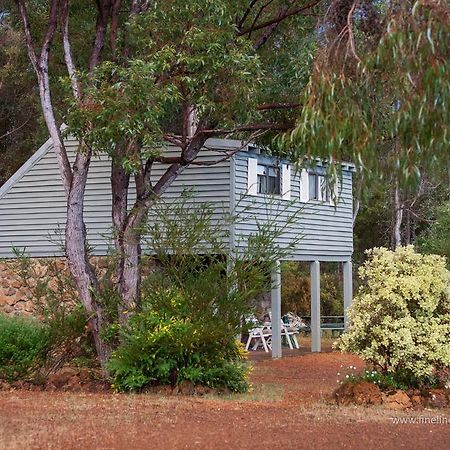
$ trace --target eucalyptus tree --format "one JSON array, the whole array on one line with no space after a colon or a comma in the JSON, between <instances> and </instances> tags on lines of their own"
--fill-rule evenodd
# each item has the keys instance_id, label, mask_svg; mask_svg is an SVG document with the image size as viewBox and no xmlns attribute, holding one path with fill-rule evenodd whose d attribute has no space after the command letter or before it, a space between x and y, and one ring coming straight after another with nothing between
<instances>
[{"instance_id":1,"label":"eucalyptus tree","mask_svg":"<svg viewBox=\"0 0 450 450\"><path fill-rule=\"evenodd\" d=\"M91 326L100 360L105 363L109 350L99 335L105 317L98 299L99 284L89 262L83 213L83 201L91 159L98 153L106 153L111 157L112 217L118 261L115 275L121 300L120 311L122 323L127 322L127 312L133 311L139 299L140 273L140 247L143 225L150 209L187 165L201 164L197 157L209 137L235 135L249 140L264 132L288 129L293 124L290 108L295 107L309 61L307 57L285 65L292 42L310 49L314 40L311 36L320 1L280 0L265 1L215 0L169 0L165 2L105 0L72 2L68 0L51 0L47 2L16 0L30 60L37 76L43 113L55 150L67 198L66 251L70 270L84 305L91 314ZM56 111L53 101L51 75L53 68L52 52L60 51L67 71L67 110ZM81 142L73 166L69 162L58 117L62 118ZM160 179L152 182L152 169L156 163L167 163L167 169ZM134 177L136 200L131 208L127 207L131 181ZM179 154L168 156L160 150L169 143L179 148ZM42 27L32 25L35 11L47 17ZM280 96L280 79L285 80L288 93ZM77 12L88 19L80 23ZM91 48L87 58L86 41ZM75 35L77 46L72 45Z\"/></svg>"},{"instance_id":2,"label":"eucalyptus tree","mask_svg":"<svg viewBox=\"0 0 450 450\"><path fill-rule=\"evenodd\" d=\"M314 67L309 84L301 97L302 109L295 128L289 135L283 136L293 157L301 162L304 155L325 157L333 161L350 159L355 162L366 187L370 189L374 181L382 179L392 183L394 247L401 244L400 228L406 203L405 192L415 195L420 189L422 173L426 173L429 181L450 164L449 104L450 98L450 10L447 0L423 0L384 1L380 0L332 0L318 30L321 44L318 48ZM337 166L330 164L330 172L336 172Z\"/></svg>"}]
</instances>

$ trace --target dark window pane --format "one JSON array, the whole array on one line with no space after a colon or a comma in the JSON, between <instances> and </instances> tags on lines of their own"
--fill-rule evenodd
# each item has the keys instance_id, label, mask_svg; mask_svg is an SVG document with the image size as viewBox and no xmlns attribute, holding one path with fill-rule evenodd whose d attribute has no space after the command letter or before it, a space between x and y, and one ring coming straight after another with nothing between
<instances>
[{"instance_id":1,"label":"dark window pane","mask_svg":"<svg viewBox=\"0 0 450 450\"><path fill-rule=\"evenodd\" d=\"M309 198L315 200L319 199L318 198L318 178L317 174L309 174Z\"/></svg>"},{"instance_id":2,"label":"dark window pane","mask_svg":"<svg viewBox=\"0 0 450 450\"><path fill-rule=\"evenodd\" d=\"M267 177L264 175L258 175L258 193L262 193L263 194L267 193Z\"/></svg>"},{"instance_id":3,"label":"dark window pane","mask_svg":"<svg viewBox=\"0 0 450 450\"><path fill-rule=\"evenodd\" d=\"M258 171L257 169L258 177L258 193L265 194L280 194L281 190L280 187L281 183L280 176L280 172L279 168L271 166L266 166L258 163Z\"/></svg>"}]
</instances>

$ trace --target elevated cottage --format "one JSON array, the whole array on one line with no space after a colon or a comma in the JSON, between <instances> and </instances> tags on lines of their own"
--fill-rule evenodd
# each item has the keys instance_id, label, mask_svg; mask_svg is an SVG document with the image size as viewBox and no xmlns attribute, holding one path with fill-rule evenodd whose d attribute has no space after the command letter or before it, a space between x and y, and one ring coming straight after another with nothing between
<instances>
[{"instance_id":1,"label":"elevated cottage","mask_svg":"<svg viewBox=\"0 0 450 450\"><path fill-rule=\"evenodd\" d=\"M297 214L299 218L295 223L288 224L277 241L281 247L295 241L295 246L287 257L292 260L311 262L311 307L312 351L320 351L320 262L342 262L344 269L344 309L349 306L352 296L351 276L352 238L352 179L353 165L342 164L342 176L333 195L325 185L324 168L319 164L316 168L297 172L289 162L262 154L253 146L242 147L242 142L234 140L209 139L200 155L199 161L220 161L213 165L192 165L186 168L164 195L165 199L177 198L186 187L194 187L195 193L194 202L210 202L215 208L217 221L226 210L239 217L227 234L228 243L233 251L242 250L247 244L247 237L256 232L257 222L275 218L281 227L288 221L288 217ZM24 250L30 257L37 258L62 256L60 245L51 237L56 231L64 229L66 213L66 200L51 140L48 140L0 189L0 259L14 258L13 248ZM105 155L92 160L85 198L85 216L89 242L95 256L107 255L109 243L105 236L111 233L111 209L110 162ZM281 342L279 326L281 319L280 273L278 268L273 274L272 307L273 337L272 355L276 357L281 356ZM74 158L78 145L75 139L69 137L66 142L70 158ZM165 172L164 164L155 164L153 174L156 180ZM178 151L176 147L168 147L167 154ZM130 203L134 200L131 192Z\"/></svg>"}]
</instances>

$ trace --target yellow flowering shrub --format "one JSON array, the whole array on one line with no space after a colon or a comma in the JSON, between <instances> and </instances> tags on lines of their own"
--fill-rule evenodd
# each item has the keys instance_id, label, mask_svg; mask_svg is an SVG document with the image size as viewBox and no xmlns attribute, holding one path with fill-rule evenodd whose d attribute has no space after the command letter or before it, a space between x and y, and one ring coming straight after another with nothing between
<instances>
[{"instance_id":1,"label":"yellow flowering shrub","mask_svg":"<svg viewBox=\"0 0 450 450\"><path fill-rule=\"evenodd\" d=\"M446 269L446 258L435 255L423 255L415 252L413 245L390 251L384 248L375 248L368 251L368 259L359 271L362 283L350 309L349 314L351 324L348 332L343 335L338 343L338 347L343 351L354 353L383 372L388 373L400 373L420 382L428 380L438 372L450 367L450 271Z\"/></svg>"}]
</instances>

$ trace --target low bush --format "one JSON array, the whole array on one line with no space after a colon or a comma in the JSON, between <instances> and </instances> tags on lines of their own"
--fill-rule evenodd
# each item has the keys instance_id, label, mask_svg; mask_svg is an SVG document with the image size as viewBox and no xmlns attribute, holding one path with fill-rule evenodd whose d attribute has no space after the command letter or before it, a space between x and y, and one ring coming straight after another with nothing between
<instances>
[{"instance_id":1,"label":"low bush","mask_svg":"<svg viewBox=\"0 0 450 450\"><path fill-rule=\"evenodd\" d=\"M430 385L439 382L443 385L442 374L447 373L450 366L450 273L446 268L445 258L434 255L422 255L415 252L411 245L392 251L382 248L376 248L368 252L369 258L359 271L362 282L349 313L351 324L349 331L342 336L338 344L341 350L357 354L377 371L389 376L393 384L408 386Z\"/></svg>"},{"instance_id":2,"label":"low bush","mask_svg":"<svg viewBox=\"0 0 450 450\"><path fill-rule=\"evenodd\" d=\"M270 290L270 271L276 260L283 259L283 250L275 249L276 236L284 231L269 223L258 228L259 232L252 236L243 254L230 254L224 236L224 221L217 224L213 220L214 209L209 205L191 206L183 196L180 201L161 206L157 220L146 233L149 237L148 246L158 264L143 281L141 309L133 313L126 327L121 329L115 325L110 328L109 339L120 343L110 359L109 367L115 389L119 391L141 389L148 385L167 384L176 385L186 380L190 382L215 388L224 387L234 392L245 392L249 387L248 375L250 367L245 363L246 353L236 336L243 331L242 318L251 313L253 300L257 296ZM113 333L119 329L119 335L116 339Z\"/></svg>"},{"instance_id":3,"label":"low bush","mask_svg":"<svg viewBox=\"0 0 450 450\"><path fill-rule=\"evenodd\" d=\"M231 320L229 315L221 313L220 302L214 303L211 297L212 291L193 290L193 278L184 277L183 287L156 285L163 279L156 275L152 289L145 294L142 312L137 313L130 319L128 328L122 331L121 344L113 354L109 364L109 368L114 381L114 388L119 391L139 389L152 384L167 384L176 385L186 380L211 387L226 387L235 392L245 392L249 386L247 379L248 367L244 362L245 356L242 346L235 338L239 325L239 319ZM214 266L210 264L207 268L203 268L203 277L195 277L199 283L203 283L206 277L211 276ZM233 303L230 298L230 310ZM166 276L163 283L167 283Z\"/></svg>"},{"instance_id":4,"label":"low bush","mask_svg":"<svg viewBox=\"0 0 450 450\"><path fill-rule=\"evenodd\" d=\"M86 327L88 318L87 312L79 302L78 295L69 273L61 260L50 259L45 263L41 260L37 264L23 253L15 250L17 256L15 270L22 280L22 284L28 288L32 295L35 316L39 318L40 325L45 329L48 337L48 349L42 369L47 373L54 372L70 360L76 359L91 364L95 358L94 350L90 336Z\"/></svg>"},{"instance_id":5,"label":"low bush","mask_svg":"<svg viewBox=\"0 0 450 450\"><path fill-rule=\"evenodd\" d=\"M11 317L0 314L0 378L9 381L13 381L30 377L34 372L44 365L45 360L50 347L51 339L47 328L35 320L27 318L17 317Z\"/></svg>"}]
</instances>

